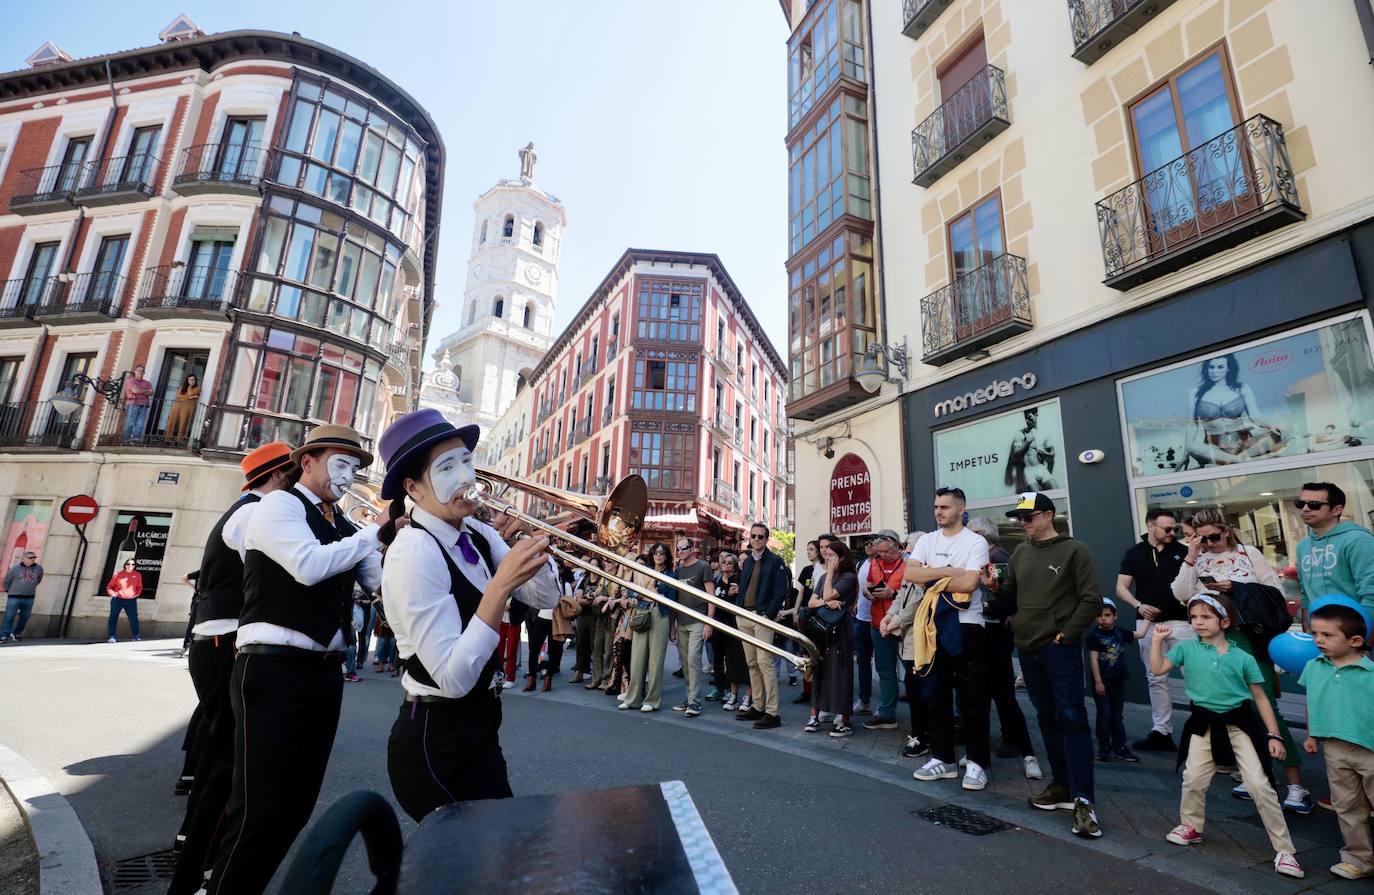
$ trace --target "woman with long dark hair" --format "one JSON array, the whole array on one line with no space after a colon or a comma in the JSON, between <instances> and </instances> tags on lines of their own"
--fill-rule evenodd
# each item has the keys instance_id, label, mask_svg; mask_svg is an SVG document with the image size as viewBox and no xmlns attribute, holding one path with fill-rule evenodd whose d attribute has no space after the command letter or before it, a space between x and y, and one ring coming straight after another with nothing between
<instances>
[{"instance_id":1,"label":"woman with long dark hair","mask_svg":"<svg viewBox=\"0 0 1374 895\"><path fill-rule=\"evenodd\" d=\"M630 657L630 684L624 700L618 707L625 710L656 711L660 707L662 695L662 678L670 628L669 611L667 607L646 598L636 600L634 612L648 615L649 623L641 630L633 630ZM649 555L655 569L671 576L675 564L667 543L656 543L651 547ZM636 582L655 588L658 593L671 599L676 599L677 589L640 575Z\"/></svg>"},{"instance_id":2,"label":"woman with long dark hair","mask_svg":"<svg viewBox=\"0 0 1374 895\"><path fill-rule=\"evenodd\" d=\"M500 531L473 518L478 506L464 497L476 478L471 455L479 436L478 426L453 427L437 411L425 409L401 416L382 435L379 446L388 470L380 494L392 501L388 520L378 535L387 547L382 586L385 612L395 635L405 697L388 742L388 772L398 802L417 822L434 809L450 802L512 796L499 739L501 712L497 649L502 615L510 596L537 609L556 607L560 593L557 575L549 559L547 538L529 537L508 548L506 538L515 535L514 519Z\"/></svg>"},{"instance_id":3,"label":"woman with long dark hair","mask_svg":"<svg viewBox=\"0 0 1374 895\"><path fill-rule=\"evenodd\" d=\"M195 409L201 393L201 389L198 377L194 374L188 374L179 388L169 412L166 428L166 438L171 439L183 439L188 437L191 431Z\"/></svg>"},{"instance_id":4,"label":"woman with long dark hair","mask_svg":"<svg viewBox=\"0 0 1374 895\"><path fill-rule=\"evenodd\" d=\"M853 708L853 635L848 613L857 600L858 582L854 559L847 545L838 540L827 540L820 548L825 570L815 584L807 609L814 611L823 608L844 610L844 614L824 650L817 669L813 670L811 717L804 729L807 733L820 731L820 713L831 714L836 719L830 737L851 737L850 714Z\"/></svg>"},{"instance_id":5,"label":"woman with long dark hair","mask_svg":"<svg viewBox=\"0 0 1374 895\"><path fill-rule=\"evenodd\" d=\"M1281 425L1263 421L1252 389L1240 381L1238 360L1232 352L1202 361L1198 384L1191 390L1188 401L1192 422L1187 448L1187 454L1201 465L1224 465L1253 459L1280 452L1287 440Z\"/></svg>"}]
</instances>

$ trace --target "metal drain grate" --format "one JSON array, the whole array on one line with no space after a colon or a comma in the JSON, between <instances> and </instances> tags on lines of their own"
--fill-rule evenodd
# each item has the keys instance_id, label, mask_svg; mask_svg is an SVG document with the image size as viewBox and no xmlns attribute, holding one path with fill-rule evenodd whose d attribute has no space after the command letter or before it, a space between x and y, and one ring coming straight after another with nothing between
<instances>
[{"instance_id":1,"label":"metal drain grate","mask_svg":"<svg viewBox=\"0 0 1374 895\"><path fill-rule=\"evenodd\" d=\"M922 809L915 812L920 817L935 824L948 827L963 833L979 836L991 834L1015 828L1012 825L980 812L949 804L932 808Z\"/></svg>"},{"instance_id":2,"label":"metal drain grate","mask_svg":"<svg viewBox=\"0 0 1374 895\"><path fill-rule=\"evenodd\" d=\"M113 865L111 872L111 888L113 892L127 891L139 888L155 881L171 879L174 873L176 862L176 855L171 849L121 860Z\"/></svg>"}]
</instances>

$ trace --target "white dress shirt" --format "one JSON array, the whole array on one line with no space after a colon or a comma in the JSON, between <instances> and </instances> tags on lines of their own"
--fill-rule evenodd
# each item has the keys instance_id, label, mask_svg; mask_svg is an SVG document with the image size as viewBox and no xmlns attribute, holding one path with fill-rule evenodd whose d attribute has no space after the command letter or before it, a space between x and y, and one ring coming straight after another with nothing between
<instances>
[{"instance_id":1,"label":"white dress shirt","mask_svg":"<svg viewBox=\"0 0 1374 895\"><path fill-rule=\"evenodd\" d=\"M245 558L244 536L248 522L259 502L247 500L245 495L221 528L221 538L224 544L238 553L241 563ZM235 631L238 626L238 618L209 619L198 623L192 629L193 634L207 636L223 635ZM256 489L251 489L247 494L256 496L260 499L266 495Z\"/></svg>"},{"instance_id":2,"label":"white dress shirt","mask_svg":"<svg viewBox=\"0 0 1374 895\"><path fill-rule=\"evenodd\" d=\"M462 527L486 540L494 564L498 566L510 548L495 529L469 516L459 529L417 506L409 514L425 531L409 527L402 529L388 549L382 583L383 604L399 656L416 655L439 687L425 686L403 673L402 685L409 694L460 698L472 690L499 642L499 633L475 615L465 628L451 590L451 577L436 537L462 574L481 592L492 578L484 562L468 563L457 546ZM540 610L556 606L562 590L553 561L513 592L512 597Z\"/></svg>"},{"instance_id":3,"label":"white dress shirt","mask_svg":"<svg viewBox=\"0 0 1374 895\"><path fill-rule=\"evenodd\" d=\"M323 545L308 525L305 509L295 495L287 491L276 491L265 496L250 516L243 540L244 550L257 550L279 565L300 584L310 586L357 566L359 582L366 588L375 589L382 579L377 524L366 525L349 538ZM342 627L326 647L301 632L266 622L254 622L238 627L237 646L255 643L283 645L318 651L343 649L344 642ZM297 484L294 489L318 507L322 500L302 484Z\"/></svg>"}]
</instances>

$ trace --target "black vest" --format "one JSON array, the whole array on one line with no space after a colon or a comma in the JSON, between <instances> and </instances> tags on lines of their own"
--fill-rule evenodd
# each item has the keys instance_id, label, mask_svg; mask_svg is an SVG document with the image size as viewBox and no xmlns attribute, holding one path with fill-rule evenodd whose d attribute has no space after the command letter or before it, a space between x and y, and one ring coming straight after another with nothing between
<instances>
[{"instance_id":1,"label":"black vest","mask_svg":"<svg viewBox=\"0 0 1374 895\"><path fill-rule=\"evenodd\" d=\"M470 624L482 599L483 593L466 578L438 538L412 520L410 527L429 534L439 547L450 574L451 584L450 591L457 605L464 629ZM467 694L454 701L475 705L495 697L491 687L494 676L500 665L498 650L487 661L477 681ZM432 687L438 686L429 672L424 667L417 653L403 659L405 671L416 682ZM488 542L480 535L469 529L468 534L491 574L495 568Z\"/></svg>"},{"instance_id":2,"label":"black vest","mask_svg":"<svg viewBox=\"0 0 1374 895\"><path fill-rule=\"evenodd\" d=\"M261 495L248 493L225 512L212 529L203 555L198 586L201 601L196 614L198 622L222 619L238 619L243 605L244 564L237 551L227 546L222 537L224 527L231 516L245 505L261 501Z\"/></svg>"},{"instance_id":3,"label":"black vest","mask_svg":"<svg viewBox=\"0 0 1374 895\"><path fill-rule=\"evenodd\" d=\"M241 626L257 622L266 622L297 631L326 647L340 630L351 626L353 587L357 570L352 567L310 586L297 582L292 575L260 551L248 550L244 567L244 605L239 617ZM355 533L357 529L336 509L334 526L327 521L318 507L295 487L288 492L302 503L310 530L322 544L337 542Z\"/></svg>"}]
</instances>

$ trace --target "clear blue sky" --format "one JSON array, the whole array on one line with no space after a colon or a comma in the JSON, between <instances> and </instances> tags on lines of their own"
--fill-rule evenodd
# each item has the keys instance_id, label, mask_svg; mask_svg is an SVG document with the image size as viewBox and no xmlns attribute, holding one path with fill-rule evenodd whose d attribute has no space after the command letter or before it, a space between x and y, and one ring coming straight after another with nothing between
<instances>
[{"instance_id":1,"label":"clear blue sky","mask_svg":"<svg viewBox=\"0 0 1374 895\"><path fill-rule=\"evenodd\" d=\"M0 72L16 69L46 39L79 57L149 45L177 13L186 12L206 33L246 28L293 31L343 50L380 70L425 106L439 126L448 154L433 336L457 328L472 227L472 201L499 178L518 175L517 149L533 139L538 153L537 182L561 198L567 209L556 326L560 330L627 246L717 253L785 357L786 160L785 147L785 42L789 32L777 0L462 0L403 2L290 0L66 2L28 3L0 0Z\"/></svg>"}]
</instances>

